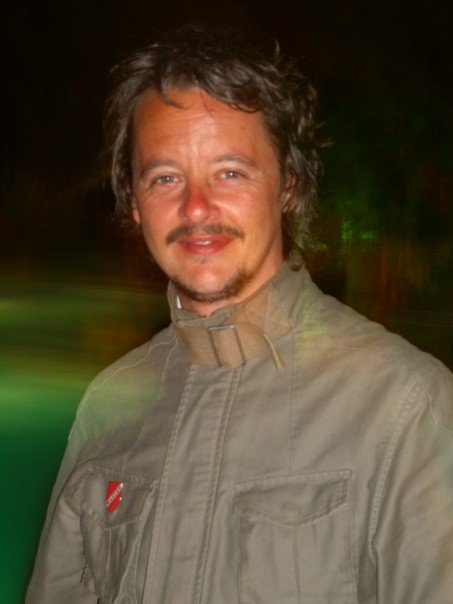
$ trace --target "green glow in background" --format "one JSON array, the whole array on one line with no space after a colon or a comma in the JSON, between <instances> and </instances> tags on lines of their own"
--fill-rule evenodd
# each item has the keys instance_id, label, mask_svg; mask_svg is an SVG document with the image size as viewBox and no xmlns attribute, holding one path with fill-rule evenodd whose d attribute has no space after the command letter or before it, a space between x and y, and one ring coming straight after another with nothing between
<instances>
[{"instance_id":1,"label":"green glow in background","mask_svg":"<svg viewBox=\"0 0 453 604\"><path fill-rule=\"evenodd\" d=\"M24 279L2 279L2 298L0 304L0 330L2 334L2 363L0 371L0 399L1 403L0 452L2 463L2 482L4 486L1 518L2 552L0 562L2 572L1 603L20 602L22 590L31 564L48 498L77 405L90 379L104 366L146 338L145 328L155 332L166 319L166 299L124 286L120 289L92 283L74 284L78 277L72 273L69 282L50 280L43 273L35 275L24 285Z\"/></svg>"},{"instance_id":2,"label":"green glow in background","mask_svg":"<svg viewBox=\"0 0 453 604\"><path fill-rule=\"evenodd\" d=\"M225 21L246 21L280 40L284 50L302 59L301 66L319 90L322 136L333 143L324 150L325 175L321 186L319 218L315 226L316 241L306 260L320 287L453 366L453 357L449 345L452 322L451 259L451 121L453 104L448 95L447 67L452 60L447 3L424 3L396 1L333 3L326 0L259 4L236 0L225 3L182 2L88 3L78 1L60 5L49 0L41 3L10 3L1 18L5 27L2 102L0 250L0 457L2 465L0 603L17 604L22 601L46 505L78 402L90 380L102 368L155 333L169 320L161 278L152 274L144 261L116 235L110 218L114 200L103 182L106 173L98 161L102 101L106 93L108 68L155 32L199 15Z\"/></svg>"}]
</instances>

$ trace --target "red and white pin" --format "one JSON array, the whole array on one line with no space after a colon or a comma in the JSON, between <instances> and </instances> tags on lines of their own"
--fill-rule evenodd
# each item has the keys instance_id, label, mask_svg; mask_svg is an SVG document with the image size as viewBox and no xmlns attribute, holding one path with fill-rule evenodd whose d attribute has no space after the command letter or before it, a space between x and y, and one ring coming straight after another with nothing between
<instances>
[{"instance_id":1,"label":"red and white pin","mask_svg":"<svg viewBox=\"0 0 453 604\"><path fill-rule=\"evenodd\" d=\"M117 508L121 501L123 496L124 483L116 481L110 481L108 484L105 496L106 507L109 512L113 512Z\"/></svg>"}]
</instances>

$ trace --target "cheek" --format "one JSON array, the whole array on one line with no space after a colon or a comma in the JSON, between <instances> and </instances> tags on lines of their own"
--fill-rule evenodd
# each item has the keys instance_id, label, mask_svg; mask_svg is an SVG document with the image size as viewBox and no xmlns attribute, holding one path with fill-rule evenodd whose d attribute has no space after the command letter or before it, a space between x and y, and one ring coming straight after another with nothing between
<instances>
[{"instance_id":1,"label":"cheek","mask_svg":"<svg viewBox=\"0 0 453 604\"><path fill-rule=\"evenodd\" d=\"M271 198L261 198L258 204L255 205L250 213L250 221L262 228L269 230L272 230L280 225L281 219L281 205L280 201L276 196Z\"/></svg>"},{"instance_id":2,"label":"cheek","mask_svg":"<svg viewBox=\"0 0 453 604\"><path fill-rule=\"evenodd\" d=\"M146 211L137 212L138 220L137 222L141 225L144 238L149 244L160 245L162 240L164 240L168 232L166 216L164 213L153 210L147 208Z\"/></svg>"},{"instance_id":3,"label":"cheek","mask_svg":"<svg viewBox=\"0 0 453 604\"><path fill-rule=\"evenodd\" d=\"M150 241L152 241L155 246L163 246L166 237L169 231L162 222L158 222L157 225L155 223L149 230L149 235Z\"/></svg>"}]
</instances>

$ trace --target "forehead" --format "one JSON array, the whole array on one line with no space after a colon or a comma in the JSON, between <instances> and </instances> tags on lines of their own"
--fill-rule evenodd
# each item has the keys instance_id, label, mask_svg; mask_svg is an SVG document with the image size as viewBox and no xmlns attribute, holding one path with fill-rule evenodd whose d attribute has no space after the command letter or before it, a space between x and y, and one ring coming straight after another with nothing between
<instances>
[{"instance_id":1,"label":"forehead","mask_svg":"<svg viewBox=\"0 0 453 604\"><path fill-rule=\"evenodd\" d=\"M219 137L225 139L248 141L260 145L273 146L261 112L249 112L234 108L216 99L201 89L195 87L182 90L178 89L170 90L167 95L171 102L164 101L156 91L149 91L143 94L136 106L134 113L133 126L133 140L138 143L142 138L152 139L156 141L176 135L179 140L186 138L188 143L199 135L207 136L211 138Z\"/></svg>"}]
</instances>

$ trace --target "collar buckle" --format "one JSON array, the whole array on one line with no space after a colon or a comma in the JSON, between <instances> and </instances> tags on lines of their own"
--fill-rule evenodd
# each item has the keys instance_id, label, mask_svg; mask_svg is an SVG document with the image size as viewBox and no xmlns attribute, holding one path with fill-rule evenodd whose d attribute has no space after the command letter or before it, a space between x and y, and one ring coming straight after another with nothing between
<instances>
[{"instance_id":1,"label":"collar buckle","mask_svg":"<svg viewBox=\"0 0 453 604\"><path fill-rule=\"evenodd\" d=\"M226 325L212 326L207 328L210 345L219 368L223 366L221 355L217 344L216 343L216 334L222 335L221 332L234 334L234 341L235 341L241 357L243 366L245 364L247 359L241 342L237 327L233 324L224 324ZM231 348L231 340L229 337L228 342L222 341L223 347L227 346Z\"/></svg>"}]
</instances>

